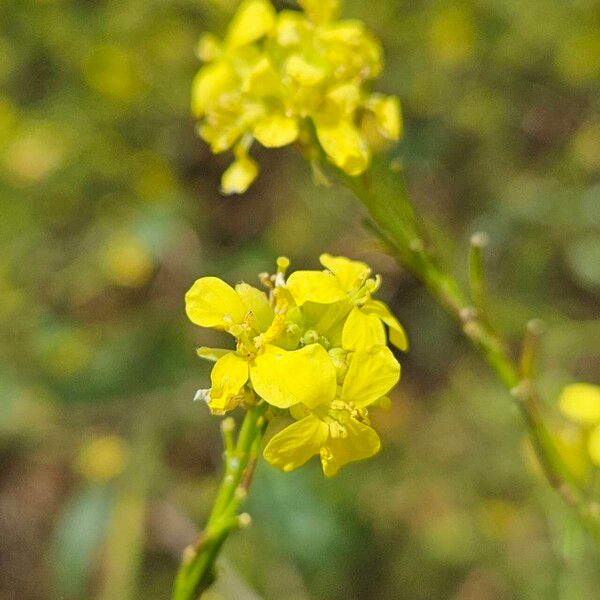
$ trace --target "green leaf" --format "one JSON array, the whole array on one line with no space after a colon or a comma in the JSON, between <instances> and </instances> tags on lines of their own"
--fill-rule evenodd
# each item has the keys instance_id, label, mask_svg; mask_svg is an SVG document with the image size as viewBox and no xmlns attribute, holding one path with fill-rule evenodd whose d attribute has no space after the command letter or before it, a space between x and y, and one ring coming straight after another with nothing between
<instances>
[{"instance_id":1,"label":"green leaf","mask_svg":"<svg viewBox=\"0 0 600 600\"><path fill-rule=\"evenodd\" d=\"M51 550L51 573L54 585L59 597L67 599L85 597L86 588L94 554L102 543L113 500L112 488L104 486L90 486L77 491L70 500L59 517L54 531Z\"/></svg>"}]
</instances>

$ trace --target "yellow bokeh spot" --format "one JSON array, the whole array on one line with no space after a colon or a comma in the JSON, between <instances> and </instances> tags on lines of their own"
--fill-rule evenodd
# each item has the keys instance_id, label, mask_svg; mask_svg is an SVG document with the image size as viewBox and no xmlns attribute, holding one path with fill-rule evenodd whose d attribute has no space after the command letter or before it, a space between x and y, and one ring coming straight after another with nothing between
<instances>
[{"instance_id":1,"label":"yellow bokeh spot","mask_svg":"<svg viewBox=\"0 0 600 600\"><path fill-rule=\"evenodd\" d=\"M564 80L573 85L584 85L593 81L600 76L600 34L597 29L592 31L580 32L569 37L558 47L555 57L555 67Z\"/></svg>"},{"instance_id":2,"label":"yellow bokeh spot","mask_svg":"<svg viewBox=\"0 0 600 600\"><path fill-rule=\"evenodd\" d=\"M475 27L470 13L457 7L450 7L437 14L433 19L429 28L429 37L430 47L434 56L441 62L450 66L456 66L472 55L474 49L475 35Z\"/></svg>"},{"instance_id":3,"label":"yellow bokeh spot","mask_svg":"<svg viewBox=\"0 0 600 600\"><path fill-rule=\"evenodd\" d=\"M99 483L108 481L120 475L126 466L127 456L127 446L124 440L120 437L116 435L107 435L90 440L84 444L79 453L76 463L77 470L87 479L90 481Z\"/></svg>"},{"instance_id":4,"label":"yellow bokeh spot","mask_svg":"<svg viewBox=\"0 0 600 600\"><path fill-rule=\"evenodd\" d=\"M104 270L107 277L115 284L126 287L138 287L148 282L154 270L154 261L148 249L135 235L125 234L118 234L108 240L103 257Z\"/></svg>"},{"instance_id":5,"label":"yellow bokeh spot","mask_svg":"<svg viewBox=\"0 0 600 600\"><path fill-rule=\"evenodd\" d=\"M572 141L572 149L575 156L579 163L585 168L591 171L600 171L600 121L596 120L584 124L576 133Z\"/></svg>"},{"instance_id":6,"label":"yellow bokeh spot","mask_svg":"<svg viewBox=\"0 0 600 600\"><path fill-rule=\"evenodd\" d=\"M62 166L66 153L65 145L56 129L43 125L33 130L19 135L9 147L6 154L5 163L9 171L25 182L38 182L48 177Z\"/></svg>"},{"instance_id":7,"label":"yellow bokeh spot","mask_svg":"<svg viewBox=\"0 0 600 600\"><path fill-rule=\"evenodd\" d=\"M113 100L124 101L131 101L137 94L140 88L140 84L131 57L124 49L114 46L100 46L95 48L85 57L82 68L85 79L90 87L102 95Z\"/></svg>"},{"instance_id":8,"label":"yellow bokeh spot","mask_svg":"<svg viewBox=\"0 0 600 600\"><path fill-rule=\"evenodd\" d=\"M74 330L70 331L62 331L52 335L49 344L45 357L45 365L47 369L57 376L62 377L67 377L72 376L79 372L86 367L90 360L92 355L91 349L84 333L82 330Z\"/></svg>"},{"instance_id":9,"label":"yellow bokeh spot","mask_svg":"<svg viewBox=\"0 0 600 600\"><path fill-rule=\"evenodd\" d=\"M587 383L575 383L567 386L563 389L559 397L559 403L562 413L571 420L585 426L595 425L600 423L600 386Z\"/></svg>"}]
</instances>

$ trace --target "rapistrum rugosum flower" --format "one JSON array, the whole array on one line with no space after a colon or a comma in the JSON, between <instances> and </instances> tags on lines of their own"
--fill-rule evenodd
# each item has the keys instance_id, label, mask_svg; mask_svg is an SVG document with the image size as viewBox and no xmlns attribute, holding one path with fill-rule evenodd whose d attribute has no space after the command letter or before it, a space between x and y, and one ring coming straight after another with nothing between
<instances>
[{"instance_id":1,"label":"rapistrum rugosum flower","mask_svg":"<svg viewBox=\"0 0 600 600\"><path fill-rule=\"evenodd\" d=\"M380 133L387 139L398 140L402 131L398 98L369 92L366 86L379 75L382 68L382 52L379 43L359 20L338 20L340 0L298 0L303 11L284 10L277 13L269 0L243 0L231 21L223 40L209 33L202 37L197 51L205 63L194 79L192 90L192 112L199 121L198 132L216 154L233 148L235 160L222 176L223 193L243 193L258 175L258 166L248 153L254 139L266 147L282 147L294 142L309 143L313 132L328 159L349 175L355 176L365 171L370 162L370 149L359 127L365 111L373 115Z\"/></svg>"},{"instance_id":2,"label":"rapistrum rugosum flower","mask_svg":"<svg viewBox=\"0 0 600 600\"><path fill-rule=\"evenodd\" d=\"M222 414L239 406L249 406L262 400L272 406L272 415L290 417L294 422L275 435L265 447L264 456L269 463L286 471L299 467L315 455L319 455L325 476L333 476L344 464L373 456L380 448L379 438L369 421L368 408L387 402L387 395L400 379L400 365L386 344L386 336L382 320L387 324L398 345L405 349L407 345L404 331L385 304L372 298L377 286L368 283L371 271L366 264L323 254L322 261L331 271L298 271L286 279L288 259L278 258L278 271L274 276L261 278L267 287L268 294L243 282L233 287L215 277L204 277L196 281L186 295L186 312L194 324L226 331L235 339L235 349L198 348L201 357L215 362L211 375L211 389L199 392L214 414ZM351 316L357 311L369 310L370 303L377 303L369 315L368 326ZM298 278L311 280L311 291L304 285L305 295L298 294ZM320 278L324 286L323 290L318 290Z\"/></svg>"}]
</instances>

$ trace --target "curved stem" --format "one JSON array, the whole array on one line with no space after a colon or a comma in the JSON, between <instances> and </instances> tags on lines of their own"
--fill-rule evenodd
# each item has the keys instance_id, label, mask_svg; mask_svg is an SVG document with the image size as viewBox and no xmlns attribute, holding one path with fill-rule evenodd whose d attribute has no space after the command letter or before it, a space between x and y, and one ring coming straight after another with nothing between
<instances>
[{"instance_id":1,"label":"curved stem","mask_svg":"<svg viewBox=\"0 0 600 600\"><path fill-rule=\"evenodd\" d=\"M410 270L425 286L436 301L459 323L464 334L478 350L517 402L547 480L553 488L580 517L600 544L600 505L588 499L572 475L555 443L553 436L542 418L542 409L532 382L524 377L519 366L508 354L504 340L487 324L454 277L436 262L427 251L399 170L393 170L388 163L374 162L374 166L361 177L350 177L339 171L335 174L367 208L377 231L399 263Z\"/></svg>"},{"instance_id":2,"label":"curved stem","mask_svg":"<svg viewBox=\"0 0 600 600\"><path fill-rule=\"evenodd\" d=\"M268 423L265 417L267 404L261 401L257 405L247 410L235 447L226 451L225 472L207 524L195 544L186 548L180 568L175 581L172 600L195 600L213 583L215 562L225 540L232 531L248 524L250 518L246 515L238 515L237 512L248 492L260 450L260 445Z\"/></svg>"}]
</instances>

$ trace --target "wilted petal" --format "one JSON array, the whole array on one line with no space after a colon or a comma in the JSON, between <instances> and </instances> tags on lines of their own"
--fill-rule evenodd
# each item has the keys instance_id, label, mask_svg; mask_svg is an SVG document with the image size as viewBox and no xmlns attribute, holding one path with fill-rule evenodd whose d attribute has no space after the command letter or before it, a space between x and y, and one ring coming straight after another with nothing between
<instances>
[{"instance_id":1,"label":"wilted petal","mask_svg":"<svg viewBox=\"0 0 600 600\"><path fill-rule=\"evenodd\" d=\"M287 472L295 469L303 465L313 456L319 453L328 436L328 428L325 423L313 415L309 415L287 427L275 435L266 446L263 453L264 457L270 464Z\"/></svg>"},{"instance_id":2,"label":"wilted petal","mask_svg":"<svg viewBox=\"0 0 600 600\"><path fill-rule=\"evenodd\" d=\"M325 447L321 451L321 462L324 473L328 478L336 475L340 468L346 464L372 457L380 450L381 446L380 440L376 432L370 427L352 418L348 419L342 423L346 431L345 437L338 437L334 438L330 436Z\"/></svg>"},{"instance_id":3,"label":"wilted petal","mask_svg":"<svg viewBox=\"0 0 600 600\"><path fill-rule=\"evenodd\" d=\"M230 324L243 322L246 311L244 305L235 290L222 280L216 277L209 276L198 279L185 295L186 312L190 320L199 326L220 329L226 329Z\"/></svg>"},{"instance_id":4,"label":"wilted petal","mask_svg":"<svg viewBox=\"0 0 600 600\"><path fill-rule=\"evenodd\" d=\"M301 349L293 351L287 351L272 345L266 345L264 351L259 354L250 368L250 376L252 384L257 394L270 404L280 408L287 408L298 403L302 403L309 407L313 407L319 404L329 402L334 398L336 391L336 376L335 369L327 353L323 347L317 344L311 344Z\"/></svg>"},{"instance_id":5,"label":"wilted petal","mask_svg":"<svg viewBox=\"0 0 600 600\"><path fill-rule=\"evenodd\" d=\"M347 318L342 334L342 344L345 350L364 350L369 349L375 346L381 346L386 344L386 339L384 327L379 317L375 315L366 313L358 307L354 307Z\"/></svg>"},{"instance_id":6,"label":"wilted petal","mask_svg":"<svg viewBox=\"0 0 600 600\"><path fill-rule=\"evenodd\" d=\"M327 304L346 299L346 293L341 287L336 277L330 273L319 271L294 271L287 280L287 287L294 299L296 303L300 306L309 301L323 304Z\"/></svg>"},{"instance_id":7,"label":"wilted petal","mask_svg":"<svg viewBox=\"0 0 600 600\"><path fill-rule=\"evenodd\" d=\"M398 382L400 375L400 365L387 346L381 346L367 350L355 352L352 356L348 370L345 376L341 394L342 399L353 403L360 408L366 407L388 393Z\"/></svg>"}]
</instances>

